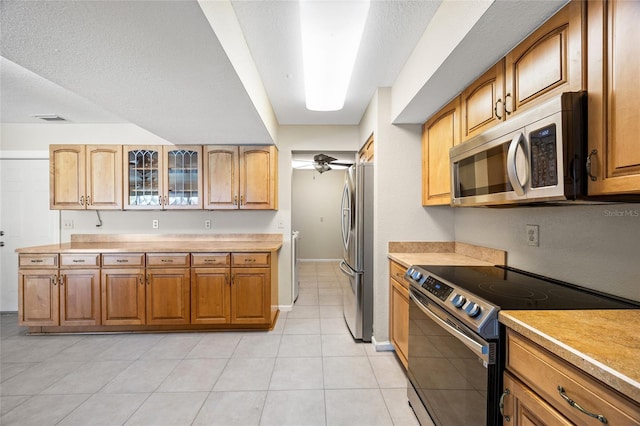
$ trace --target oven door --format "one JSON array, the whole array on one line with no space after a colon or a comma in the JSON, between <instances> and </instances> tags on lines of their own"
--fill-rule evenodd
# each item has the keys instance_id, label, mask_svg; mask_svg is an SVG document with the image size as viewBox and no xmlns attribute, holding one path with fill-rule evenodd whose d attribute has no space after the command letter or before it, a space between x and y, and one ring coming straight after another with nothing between
<instances>
[{"instance_id":1,"label":"oven door","mask_svg":"<svg viewBox=\"0 0 640 426\"><path fill-rule=\"evenodd\" d=\"M484 340L418 291L410 289L408 360L408 374L409 380L408 391L409 401L422 426L431 424L440 425L491 425L498 424L497 406L496 396L499 391L499 373L495 357L496 344Z\"/></svg>"}]
</instances>

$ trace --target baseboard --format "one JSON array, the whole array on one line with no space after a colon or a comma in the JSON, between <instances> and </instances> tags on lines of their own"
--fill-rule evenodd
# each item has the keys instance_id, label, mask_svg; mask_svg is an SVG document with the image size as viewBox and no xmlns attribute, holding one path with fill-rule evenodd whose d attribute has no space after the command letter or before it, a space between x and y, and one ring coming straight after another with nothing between
<instances>
[{"instance_id":1,"label":"baseboard","mask_svg":"<svg viewBox=\"0 0 640 426\"><path fill-rule=\"evenodd\" d=\"M293 304L289 305L279 305L278 307L280 311L285 312L292 311L293 307Z\"/></svg>"},{"instance_id":2,"label":"baseboard","mask_svg":"<svg viewBox=\"0 0 640 426\"><path fill-rule=\"evenodd\" d=\"M378 342L372 335L372 340L371 342L377 352L395 351L394 350L394 348L390 341L384 341Z\"/></svg>"},{"instance_id":3,"label":"baseboard","mask_svg":"<svg viewBox=\"0 0 640 426\"><path fill-rule=\"evenodd\" d=\"M339 262L343 259L299 259L299 262Z\"/></svg>"}]
</instances>

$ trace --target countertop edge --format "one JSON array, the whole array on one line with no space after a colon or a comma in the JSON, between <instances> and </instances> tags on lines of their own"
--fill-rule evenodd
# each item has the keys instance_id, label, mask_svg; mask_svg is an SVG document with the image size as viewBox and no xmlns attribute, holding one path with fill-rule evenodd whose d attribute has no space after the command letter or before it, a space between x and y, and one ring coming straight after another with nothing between
<instances>
[{"instance_id":1,"label":"countertop edge","mask_svg":"<svg viewBox=\"0 0 640 426\"><path fill-rule=\"evenodd\" d=\"M157 241L147 243L139 242L131 244L119 243L83 243L81 247L76 244L69 243L65 243L19 248L14 251L20 254L54 254L95 252L104 253L149 252L161 253L180 252L204 253L207 252L249 252L262 251L277 252L282 246L282 242L246 242L248 241L237 242L221 241L208 244L204 247L202 243L198 243L180 242L182 243L168 242L159 246Z\"/></svg>"},{"instance_id":2,"label":"countertop edge","mask_svg":"<svg viewBox=\"0 0 640 426\"><path fill-rule=\"evenodd\" d=\"M526 323L510 315L508 311L499 311L499 321L506 326L515 331L574 366L586 374L600 381L638 403L640 403L640 383L595 359Z\"/></svg>"},{"instance_id":3,"label":"countertop edge","mask_svg":"<svg viewBox=\"0 0 640 426\"><path fill-rule=\"evenodd\" d=\"M431 258L446 256L447 261L441 259L431 264L438 265L459 265L482 266L493 266L493 264L476 258L456 253L449 253L388 253L387 258L407 268L415 264L429 264L428 258L433 257ZM415 257L423 257L428 259L423 262L406 262L406 256Z\"/></svg>"}]
</instances>

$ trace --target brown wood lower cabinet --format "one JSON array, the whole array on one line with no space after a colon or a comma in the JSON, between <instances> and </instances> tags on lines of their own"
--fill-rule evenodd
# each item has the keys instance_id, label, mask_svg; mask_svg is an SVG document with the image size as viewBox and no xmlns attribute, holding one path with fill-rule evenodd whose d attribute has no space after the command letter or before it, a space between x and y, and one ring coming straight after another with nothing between
<instances>
[{"instance_id":1,"label":"brown wood lower cabinet","mask_svg":"<svg viewBox=\"0 0 640 426\"><path fill-rule=\"evenodd\" d=\"M19 286L19 324L35 328L34 332L133 331L190 329L241 328L267 329L273 326L278 312L277 279L277 266L272 266L272 260L278 258L274 252L250 253L117 253L20 255ZM59 269L57 259L62 259Z\"/></svg>"},{"instance_id":2,"label":"brown wood lower cabinet","mask_svg":"<svg viewBox=\"0 0 640 426\"><path fill-rule=\"evenodd\" d=\"M231 321L231 300L230 277L230 269L228 266L219 268L195 268L191 270L191 324L229 324Z\"/></svg>"},{"instance_id":3,"label":"brown wood lower cabinet","mask_svg":"<svg viewBox=\"0 0 640 426\"><path fill-rule=\"evenodd\" d=\"M409 319L409 293L408 289L404 284L403 277L407 269L395 262L390 261L390 277L389 281L390 287L390 321L389 330L390 340L394 347L395 351L403 365L407 368L408 337Z\"/></svg>"},{"instance_id":4,"label":"brown wood lower cabinet","mask_svg":"<svg viewBox=\"0 0 640 426\"><path fill-rule=\"evenodd\" d=\"M503 398L503 424L526 425L558 425L566 424L595 425L609 424L614 425L640 425L640 406L632 400L610 388L603 383L521 335L508 329L507 334L507 353L504 377ZM506 423L506 417L510 417L510 422Z\"/></svg>"},{"instance_id":5,"label":"brown wood lower cabinet","mask_svg":"<svg viewBox=\"0 0 640 426\"><path fill-rule=\"evenodd\" d=\"M189 268L169 268L167 269L147 269L146 310L146 324L190 324L190 272Z\"/></svg>"},{"instance_id":6,"label":"brown wood lower cabinet","mask_svg":"<svg viewBox=\"0 0 640 426\"><path fill-rule=\"evenodd\" d=\"M573 423L570 422L536 394L532 390L508 373L504 373L504 387L508 392L503 399L504 403L503 409L505 424L521 426L571 425Z\"/></svg>"},{"instance_id":7,"label":"brown wood lower cabinet","mask_svg":"<svg viewBox=\"0 0 640 426\"><path fill-rule=\"evenodd\" d=\"M62 269L60 272L59 288L60 296L60 326L90 326L99 325L101 321L100 290L100 269L79 270L73 269L66 270Z\"/></svg>"},{"instance_id":8,"label":"brown wood lower cabinet","mask_svg":"<svg viewBox=\"0 0 640 426\"><path fill-rule=\"evenodd\" d=\"M45 269L37 270L19 270L19 304L18 308L19 312L19 325L46 326L55 326L59 325L59 306L58 273L58 269Z\"/></svg>"},{"instance_id":9,"label":"brown wood lower cabinet","mask_svg":"<svg viewBox=\"0 0 640 426\"><path fill-rule=\"evenodd\" d=\"M270 268L233 268L231 282L231 322L235 324L261 324L269 321L270 315Z\"/></svg>"},{"instance_id":10,"label":"brown wood lower cabinet","mask_svg":"<svg viewBox=\"0 0 640 426\"><path fill-rule=\"evenodd\" d=\"M102 320L102 325L140 325L145 324L145 298L144 269L140 268L134 268L130 269L103 269L101 278Z\"/></svg>"}]
</instances>

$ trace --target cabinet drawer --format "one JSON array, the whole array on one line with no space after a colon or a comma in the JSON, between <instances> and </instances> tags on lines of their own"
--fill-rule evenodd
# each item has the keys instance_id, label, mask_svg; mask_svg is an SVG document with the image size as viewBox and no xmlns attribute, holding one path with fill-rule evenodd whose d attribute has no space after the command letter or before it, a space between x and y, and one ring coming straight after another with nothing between
<instances>
[{"instance_id":1,"label":"cabinet drawer","mask_svg":"<svg viewBox=\"0 0 640 426\"><path fill-rule=\"evenodd\" d=\"M34 268L51 267L58 267L58 254L19 254L19 267L23 268L36 267Z\"/></svg>"},{"instance_id":2,"label":"cabinet drawer","mask_svg":"<svg viewBox=\"0 0 640 426\"><path fill-rule=\"evenodd\" d=\"M403 278L405 274L407 269L401 265L395 262L391 261L390 264L390 276L405 287L408 288L408 284L405 282Z\"/></svg>"},{"instance_id":3,"label":"cabinet drawer","mask_svg":"<svg viewBox=\"0 0 640 426\"><path fill-rule=\"evenodd\" d=\"M506 368L517 376L546 401L570 420L577 424L592 425L603 425L600 421L583 413L568 404L561 394L559 387L563 389L565 395L590 413L604 416L609 424L640 424L640 407L633 402L582 371L514 332L508 330L507 337L507 353Z\"/></svg>"},{"instance_id":4,"label":"cabinet drawer","mask_svg":"<svg viewBox=\"0 0 640 426\"><path fill-rule=\"evenodd\" d=\"M189 267L189 253L152 253L146 255L147 259L147 267Z\"/></svg>"},{"instance_id":5,"label":"cabinet drawer","mask_svg":"<svg viewBox=\"0 0 640 426\"><path fill-rule=\"evenodd\" d=\"M232 266L239 267L239 266L246 267L270 267L270 253L232 253Z\"/></svg>"},{"instance_id":6,"label":"cabinet drawer","mask_svg":"<svg viewBox=\"0 0 640 426\"><path fill-rule=\"evenodd\" d=\"M102 263L103 267L136 267L144 266L144 253L128 253L124 254L102 254Z\"/></svg>"},{"instance_id":7,"label":"cabinet drawer","mask_svg":"<svg viewBox=\"0 0 640 426\"><path fill-rule=\"evenodd\" d=\"M192 257L192 266L221 266L230 265L230 253L195 253L191 255Z\"/></svg>"},{"instance_id":8,"label":"cabinet drawer","mask_svg":"<svg viewBox=\"0 0 640 426\"><path fill-rule=\"evenodd\" d=\"M90 253L86 254L60 254L60 262L61 266L68 267L100 267L100 254L96 253Z\"/></svg>"}]
</instances>

